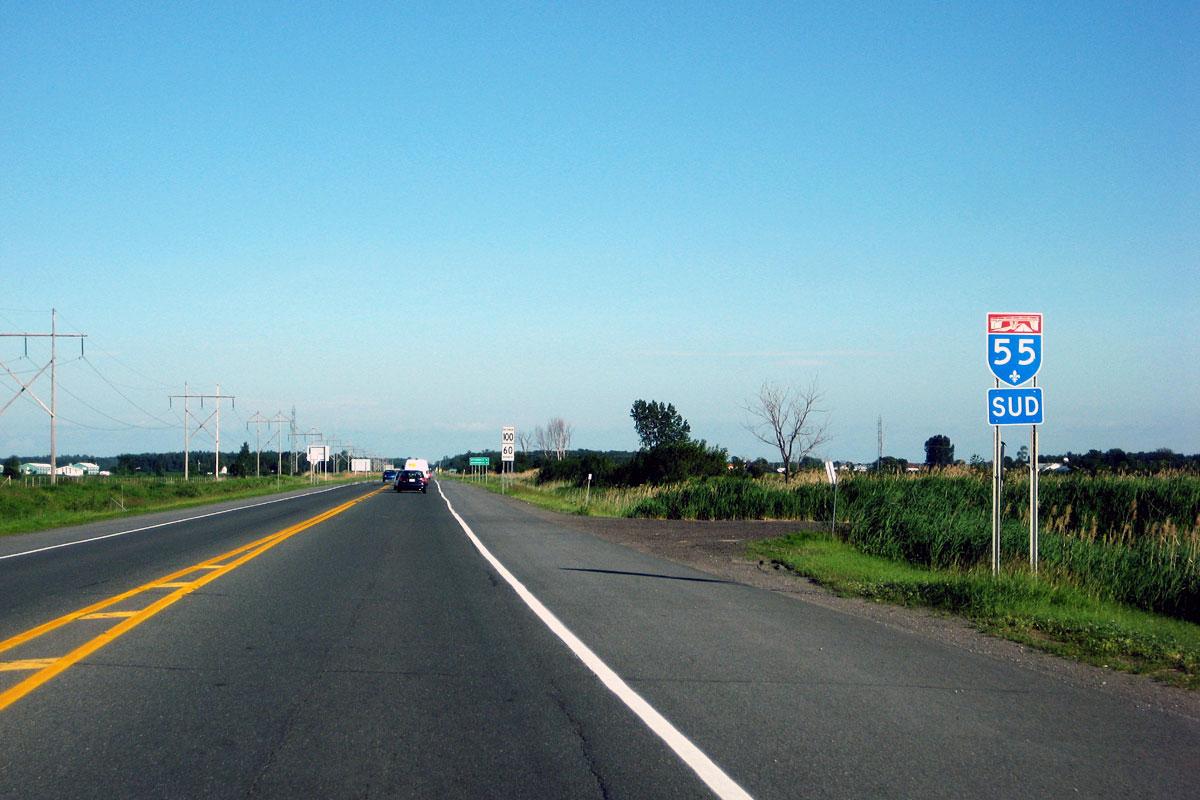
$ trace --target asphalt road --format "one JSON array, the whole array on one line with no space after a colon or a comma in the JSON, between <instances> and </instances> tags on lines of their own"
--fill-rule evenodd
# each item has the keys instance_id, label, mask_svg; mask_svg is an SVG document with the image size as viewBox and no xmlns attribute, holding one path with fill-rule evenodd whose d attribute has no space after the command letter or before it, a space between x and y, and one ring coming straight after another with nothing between
<instances>
[{"instance_id":1,"label":"asphalt road","mask_svg":"<svg viewBox=\"0 0 1200 800\"><path fill-rule=\"evenodd\" d=\"M17 553L140 526L132 521L5 539L0 550L0 797L210 797L665 798L714 796L690 764L623 701L544 623L505 578L509 573L656 713L752 797L1189 797L1200 793L1200 720L1139 707L1106 692L1069 685L1016 665L785 596L715 579L529 515L518 506L468 486L444 482L446 497L499 565L487 562L438 494L371 494L377 486L351 487L27 555ZM22 635L52 621L58 626L35 638ZM60 669L32 688L30 679Z\"/></svg>"}]
</instances>

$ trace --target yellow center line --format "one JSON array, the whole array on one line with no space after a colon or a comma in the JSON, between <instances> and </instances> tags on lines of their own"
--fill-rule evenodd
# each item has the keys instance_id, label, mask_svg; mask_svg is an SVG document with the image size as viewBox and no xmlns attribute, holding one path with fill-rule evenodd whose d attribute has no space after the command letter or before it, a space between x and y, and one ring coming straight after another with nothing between
<instances>
[{"instance_id":1,"label":"yellow center line","mask_svg":"<svg viewBox=\"0 0 1200 800\"><path fill-rule=\"evenodd\" d=\"M54 658L43 658L41 659L29 659L16 661L0 662L0 672L7 671L24 671L41 669L51 665L58 659Z\"/></svg>"},{"instance_id":2,"label":"yellow center line","mask_svg":"<svg viewBox=\"0 0 1200 800\"><path fill-rule=\"evenodd\" d=\"M178 588L63 656L55 659L45 659L38 671L0 694L0 711L6 708L77 663L152 617L188 594L232 571L292 536L342 513L357 504L383 491L383 487L229 552L214 559L206 559L203 565L189 567L137 588L91 605L0 642L0 652L16 646L150 589L162 588L175 579L217 561L233 559L191 582L177 584Z\"/></svg>"},{"instance_id":3,"label":"yellow center line","mask_svg":"<svg viewBox=\"0 0 1200 800\"><path fill-rule=\"evenodd\" d=\"M128 618L135 615L138 611L114 611L112 612L100 612L89 614L79 618L81 620L95 620Z\"/></svg>"}]
</instances>

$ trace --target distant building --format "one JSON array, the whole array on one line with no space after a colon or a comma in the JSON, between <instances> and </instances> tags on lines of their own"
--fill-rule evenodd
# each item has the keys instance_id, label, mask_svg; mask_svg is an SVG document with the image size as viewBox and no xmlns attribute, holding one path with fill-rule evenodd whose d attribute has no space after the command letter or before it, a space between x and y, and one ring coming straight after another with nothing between
<instances>
[{"instance_id":1,"label":"distant building","mask_svg":"<svg viewBox=\"0 0 1200 800\"><path fill-rule=\"evenodd\" d=\"M25 475L50 475L51 471L51 465L47 463L25 463L20 465L19 470L20 474Z\"/></svg>"},{"instance_id":2,"label":"distant building","mask_svg":"<svg viewBox=\"0 0 1200 800\"><path fill-rule=\"evenodd\" d=\"M83 475L97 475L101 474L101 470L98 464L90 462L76 462L70 465L70 466L79 468L82 472Z\"/></svg>"}]
</instances>

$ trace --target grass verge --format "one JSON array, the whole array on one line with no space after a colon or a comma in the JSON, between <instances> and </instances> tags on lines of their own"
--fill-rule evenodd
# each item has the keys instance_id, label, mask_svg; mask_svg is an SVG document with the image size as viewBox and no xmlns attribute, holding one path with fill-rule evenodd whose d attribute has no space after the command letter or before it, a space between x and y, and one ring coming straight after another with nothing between
<instances>
[{"instance_id":1,"label":"grass verge","mask_svg":"<svg viewBox=\"0 0 1200 800\"><path fill-rule=\"evenodd\" d=\"M802 532L752 543L747 550L752 557L777 563L838 593L909 606L924 606L966 617L982 630L1062 656L1121 671L1146 674L1167 683L1191 689L1200 689L1200 625L1156 615L1095 597L1064 582L1041 580L1023 572L1007 573L994 579L989 570L928 569L864 553L826 533Z\"/></svg>"},{"instance_id":2,"label":"grass verge","mask_svg":"<svg viewBox=\"0 0 1200 800\"><path fill-rule=\"evenodd\" d=\"M285 476L278 478L241 478L218 481L206 480L183 481L175 478L90 479L63 481L56 485L27 486L17 483L0 486L0 535L10 535L160 511L205 505L223 501L269 495L310 486L308 478ZM327 481L328 485L353 482L361 477Z\"/></svg>"},{"instance_id":3,"label":"grass verge","mask_svg":"<svg viewBox=\"0 0 1200 800\"><path fill-rule=\"evenodd\" d=\"M541 508L560 513L584 516L607 517L624 517L642 502L656 495L662 488L648 485L639 487L592 487L590 491L566 481L558 481L537 485L531 475L520 474L502 481L498 475L490 474L482 480L444 473L438 477L459 480L495 493L516 498Z\"/></svg>"}]
</instances>

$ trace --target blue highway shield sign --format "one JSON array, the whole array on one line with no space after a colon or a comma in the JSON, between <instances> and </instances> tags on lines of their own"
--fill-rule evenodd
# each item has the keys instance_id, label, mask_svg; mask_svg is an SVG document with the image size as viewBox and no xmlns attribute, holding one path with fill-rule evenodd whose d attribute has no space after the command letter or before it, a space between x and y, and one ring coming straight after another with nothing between
<instances>
[{"instance_id":1,"label":"blue highway shield sign","mask_svg":"<svg viewBox=\"0 0 1200 800\"><path fill-rule=\"evenodd\" d=\"M987 318L987 361L992 374L1002 382L1013 386L1017 386L1032 380L1040 370L1042 358L1042 313L988 313Z\"/></svg>"},{"instance_id":2,"label":"blue highway shield sign","mask_svg":"<svg viewBox=\"0 0 1200 800\"><path fill-rule=\"evenodd\" d=\"M989 425L1043 425L1044 412L1042 387L1026 387L1024 388L995 388L987 390Z\"/></svg>"}]
</instances>

